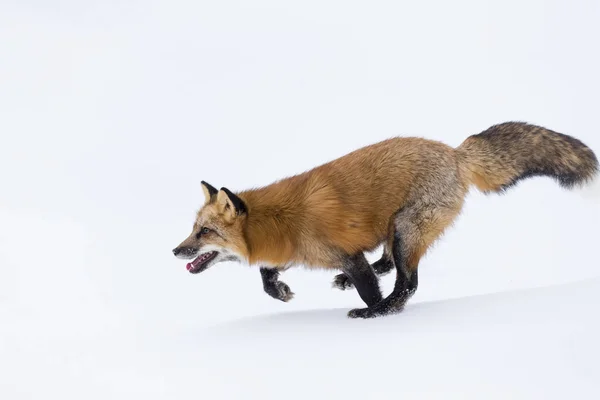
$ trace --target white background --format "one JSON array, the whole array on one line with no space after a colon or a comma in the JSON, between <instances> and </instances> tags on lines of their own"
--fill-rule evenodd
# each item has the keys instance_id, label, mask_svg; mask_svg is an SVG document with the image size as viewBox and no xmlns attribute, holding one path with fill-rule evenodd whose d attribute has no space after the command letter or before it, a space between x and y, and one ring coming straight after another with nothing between
<instances>
[{"instance_id":1,"label":"white background","mask_svg":"<svg viewBox=\"0 0 600 400\"><path fill-rule=\"evenodd\" d=\"M598 258L599 199L564 191L548 178L526 181L504 196L469 195L462 217L421 264L419 289L405 314L375 321L347 321L344 313L362 304L356 293L331 290L332 272L295 270L281 276L297 295L288 305L264 295L258 271L228 262L193 277L170 252L189 232L202 199L201 180L237 191L298 173L368 144L396 135L428 137L456 146L468 136L507 119L527 121L578 137L599 153L600 57L598 50L600 7L597 1L373 1L51 1L3 0L0 4L0 380L0 396L7 399L145 396L149 398L321 398L378 396L382 398L491 398L551 398L579 392L585 399L598 397L598 312L600 265ZM393 276L384 277L385 290L392 288ZM547 285L555 288L514 292Z\"/></svg>"}]
</instances>

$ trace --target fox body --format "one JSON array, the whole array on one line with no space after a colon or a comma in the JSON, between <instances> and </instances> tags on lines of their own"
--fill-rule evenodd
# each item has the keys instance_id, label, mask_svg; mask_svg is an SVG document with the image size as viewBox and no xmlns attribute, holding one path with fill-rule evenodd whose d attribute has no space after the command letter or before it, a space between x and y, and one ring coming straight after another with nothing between
<instances>
[{"instance_id":1,"label":"fox body","mask_svg":"<svg viewBox=\"0 0 600 400\"><path fill-rule=\"evenodd\" d=\"M360 149L304 173L283 179L265 187L233 193L226 188L218 189L203 181L205 203L199 211L191 234L173 252L177 257L194 260L187 265L190 273L198 273L221 261L239 261L260 267L264 290L274 298L288 302L293 296L290 288L278 279L280 271L295 265L317 268L337 269L343 272L334 278L334 286L342 290L355 287L368 308L350 310L349 316L367 318L399 312L418 287L418 263L430 246L459 215L469 188L473 185L484 192L502 192L526 177L551 176L567 189L589 181L598 173L598 161L591 149L575 138L537 126L518 122L508 122L493 126L481 133L468 138L456 149L440 142L418 138L392 138ZM386 298L382 297L377 277L393 270L397 273L394 291ZM371 266L363 254L383 245L383 256Z\"/></svg>"}]
</instances>

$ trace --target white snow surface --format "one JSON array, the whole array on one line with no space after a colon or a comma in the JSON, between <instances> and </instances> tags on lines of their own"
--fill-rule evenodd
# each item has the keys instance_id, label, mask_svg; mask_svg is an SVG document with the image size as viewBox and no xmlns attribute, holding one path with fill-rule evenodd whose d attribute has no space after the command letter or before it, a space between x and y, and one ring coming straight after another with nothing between
<instances>
[{"instance_id":1,"label":"white snow surface","mask_svg":"<svg viewBox=\"0 0 600 400\"><path fill-rule=\"evenodd\" d=\"M469 135L506 120L526 120L579 138L599 153L600 59L597 48L600 8L595 2L504 1L354 2L328 0L296 2L266 1L8 1L0 3L0 352L0 399L529 399L600 398L600 249L600 181L581 191L566 192L548 178L525 181L503 196L469 195L463 214L420 264L420 287L402 314L370 320L349 320L346 311L363 305L355 291L341 292L330 288L335 271L293 269L280 276L297 295L289 304L276 301L263 293L258 270L231 263L220 264L199 275L190 275L170 251L188 234L202 199L200 180L235 190L265 184L323 163L364 145L397 135L429 137L456 146ZM393 274L381 279L386 294L392 290Z\"/></svg>"}]
</instances>

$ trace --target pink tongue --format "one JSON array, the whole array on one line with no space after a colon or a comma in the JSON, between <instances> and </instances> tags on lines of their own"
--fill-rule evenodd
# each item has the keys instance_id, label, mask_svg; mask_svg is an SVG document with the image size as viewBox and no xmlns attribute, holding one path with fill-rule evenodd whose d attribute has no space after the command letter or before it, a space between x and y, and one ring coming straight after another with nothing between
<instances>
[{"instance_id":1,"label":"pink tongue","mask_svg":"<svg viewBox=\"0 0 600 400\"><path fill-rule=\"evenodd\" d=\"M189 271L196 267L200 262L201 258L201 256L199 256L191 262L186 265L186 269Z\"/></svg>"}]
</instances>

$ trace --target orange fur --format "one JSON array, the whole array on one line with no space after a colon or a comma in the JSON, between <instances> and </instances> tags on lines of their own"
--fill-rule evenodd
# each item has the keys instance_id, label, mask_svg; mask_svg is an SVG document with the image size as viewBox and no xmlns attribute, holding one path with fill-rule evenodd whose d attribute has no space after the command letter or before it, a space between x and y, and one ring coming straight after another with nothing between
<instances>
[{"instance_id":1,"label":"orange fur","mask_svg":"<svg viewBox=\"0 0 600 400\"><path fill-rule=\"evenodd\" d=\"M310 266L337 267L338 256L342 253L353 254L357 252L373 250L387 238L389 219L401 206L418 170L418 148L434 149L451 157L453 150L442 144L415 138L397 139L384 141L364 148L302 174L285 179L263 188L246 191L237 194L248 206L248 215L246 223L246 237L250 251L249 258L251 263L265 261L273 265L300 263Z\"/></svg>"}]
</instances>

